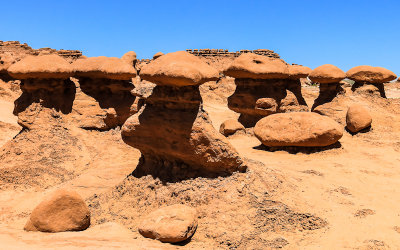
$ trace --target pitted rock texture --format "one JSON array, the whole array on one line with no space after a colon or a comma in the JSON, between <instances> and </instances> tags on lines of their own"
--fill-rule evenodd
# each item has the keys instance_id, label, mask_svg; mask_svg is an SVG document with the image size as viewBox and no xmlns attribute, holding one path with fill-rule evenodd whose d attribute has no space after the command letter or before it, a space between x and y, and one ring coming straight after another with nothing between
<instances>
[{"instance_id":1,"label":"pitted rock texture","mask_svg":"<svg viewBox=\"0 0 400 250\"><path fill-rule=\"evenodd\" d=\"M294 113L277 114L271 115L260 120L256 125L254 129L254 134L265 146L276 147L288 146L311 147L321 147L330 145L336 143L343 135L343 130L341 126L331 118L310 112L292 112Z\"/></svg>"}]
</instances>

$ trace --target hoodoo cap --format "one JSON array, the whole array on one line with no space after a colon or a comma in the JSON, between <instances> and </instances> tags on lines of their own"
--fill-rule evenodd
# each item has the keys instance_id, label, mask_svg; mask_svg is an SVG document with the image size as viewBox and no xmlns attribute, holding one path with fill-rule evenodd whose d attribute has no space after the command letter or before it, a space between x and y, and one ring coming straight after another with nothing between
<instances>
[{"instance_id":1,"label":"hoodoo cap","mask_svg":"<svg viewBox=\"0 0 400 250\"><path fill-rule=\"evenodd\" d=\"M8 68L8 72L13 78L18 79L41 78L65 79L73 76L73 69L69 63L65 59L60 56L56 55L43 55L41 56L28 56L24 58L20 61L12 65Z\"/></svg>"},{"instance_id":2,"label":"hoodoo cap","mask_svg":"<svg viewBox=\"0 0 400 250\"><path fill-rule=\"evenodd\" d=\"M382 83L389 82L396 79L397 78L396 74L395 74L391 71L382 67L376 67L364 65L362 66L358 66L351 69L346 73L347 77L348 78L357 82L379 83Z\"/></svg>"},{"instance_id":3,"label":"hoodoo cap","mask_svg":"<svg viewBox=\"0 0 400 250\"><path fill-rule=\"evenodd\" d=\"M146 65L144 65L140 72L140 77L145 80L152 82L159 85L182 86L199 85L209 81L216 81L219 77L219 72L207 64L197 57L185 51L179 51L164 55Z\"/></svg>"},{"instance_id":4,"label":"hoodoo cap","mask_svg":"<svg viewBox=\"0 0 400 250\"><path fill-rule=\"evenodd\" d=\"M81 77L98 78L102 78L118 80L129 80L136 77L136 71L134 67L130 64L126 62L121 59L114 57L109 57L102 56L98 57L92 57L84 59L78 59L72 64L76 72L76 76Z\"/></svg>"},{"instance_id":5,"label":"hoodoo cap","mask_svg":"<svg viewBox=\"0 0 400 250\"><path fill-rule=\"evenodd\" d=\"M135 52L134 51L130 51L126 53L121 57L121 60L129 64L132 64L137 61L137 56Z\"/></svg>"},{"instance_id":6,"label":"hoodoo cap","mask_svg":"<svg viewBox=\"0 0 400 250\"><path fill-rule=\"evenodd\" d=\"M280 59L272 58L251 53L245 53L236 58L233 62L224 72L225 75L230 76L236 78L264 79L284 79L289 78L289 72L288 67L286 63Z\"/></svg>"},{"instance_id":7,"label":"hoodoo cap","mask_svg":"<svg viewBox=\"0 0 400 250\"><path fill-rule=\"evenodd\" d=\"M289 65L289 78L294 79L306 78L312 71L312 69L308 67L300 65Z\"/></svg>"},{"instance_id":8,"label":"hoodoo cap","mask_svg":"<svg viewBox=\"0 0 400 250\"><path fill-rule=\"evenodd\" d=\"M338 83L342 80L346 78L346 75L342 70L335 66L330 64L326 64L316 68L309 74L308 78L314 82L323 83Z\"/></svg>"}]
</instances>

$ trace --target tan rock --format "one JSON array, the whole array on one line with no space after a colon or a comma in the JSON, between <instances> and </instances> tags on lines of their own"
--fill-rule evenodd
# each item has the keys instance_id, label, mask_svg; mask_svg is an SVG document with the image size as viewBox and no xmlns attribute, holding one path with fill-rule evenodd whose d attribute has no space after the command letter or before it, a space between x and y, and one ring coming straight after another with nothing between
<instances>
[{"instance_id":1,"label":"tan rock","mask_svg":"<svg viewBox=\"0 0 400 250\"><path fill-rule=\"evenodd\" d=\"M232 63L224 72L225 75L236 78L264 79L285 79L289 77L289 71L288 67L286 63L280 59L272 58L251 53L246 53L241 55L236 59Z\"/></svg>"},{"instance_id":2,"label":"tan rock","mask_svg":"<svg viewBox=\"0 0 400 250\"><path fill-rule=\"evenodd\" d=\"M28 231L56 232L73 231L80 231L84 230L90 226L90 213L88 208L83 199L76 192L64 190L58 190L44 199L33 211L24 229Z\"/></svg>"},{"instance_id":3,"label":"tan rock","mask_svg":"<svg viewBox=\"0 0 400 250\"><path fill-rule=\"evenodd\" d=\"M357 104L354 104L348 108L346 116L346 123L348 130L349 130L354 133L358 132L361 130L371 126L372 122L372 118L369 112L366 108L361 105Z\"/></svg>"},{"instance_id":4,"label":"tan rock","mask_svg":"<svg viewBox=\"0 0 400 250\"><path fill-rule=\"evenodd\" d=\"M145 237L160 240L158 241L165 242L174 243L183 241L193 236L197 228L197 213L195 209L181 204L174 205L161 208L147 215L141 223L138 228L140 233Z\"/></svg>"},{"instance_id":5,"label":"tan rock","mask_svg":"<svg viewBox=\"0 0 400 250\"><path fill-rule=\"evenodd\" d=\"M342 70L335 66L330 64L326 64L316 68L309 74L308 78L314 82L325 84L323 83L338 83L345 78L346 78L346 75Z\"/></svg>"},{"instance_id":6,"label":"tan rock","mask_svg":"<svg viewBox=\"0 0 400 250\"><path fill-rule=\"evenodd\" d=\"M130 51L126 53L121 57L121 60L128 64L133 66L134 65L136 64L137 60L137 56L135 52L134 51Z\"/></svg>"},{"instance_id":7,"label":"tan rock","mask_svg":"<svg viewBox=\"0 0 400 250\"><path fill-rule=\"evenodd\" d=\"M213 68L194 55L184 51L177 51L179 52L169 53L146 65L144 65L140 72L140 77L145 80L152 82L158 85L180 86L197 85L210 81L216 81L219 77L219 73Z\"/></svg>"},{"instance_id":8,"label":"tan rock","mask_svg":"<svg viewBox=\"0 0 400 250\"><path fill-rule=\"evenodd\" d=\"M312 69L308 67L300 65L288 65L289 71L289 76L291 79L295 79L306 78L312 71Z\"/></svg>"},{"instance_id":9,"label":"tan rock","mask_svg":"<svg viewBox=\"0 0 400 250\"><path fill-rule=\"evenodd\" d=\"M79 59L75 61L72 65L75 71L75 75L78 77L97 78L101 78L119 80L129 80L136 77L136 69L126 60L121 59L114 57L109 57L101 56L99 57L92 57L84 59Z\"/></svg>"},{"instance_id":10,"label":"tan rock","mask_svg":"<svg viewBox=\"0 0 400 250\"><path fill-rule=\"evenodd\" d=\"M391 71L382 67L377 67L362 65L364 66L358 66L351 69L346 73L347 77L348 78L357 82L378 83L384 83L389 82L396 79L397 78L396 74L395 74Z\"/></svg>"},{"instance_id":11,"label":"tan rock","mask_svg":"<svg viewBox=\"0 0 400 250\"><path fill-rule=\"evenodd\" d=\"M161 52L157 52L157 53L153 55L153 60L154 60L162 56L163 55L165 54Z\"/></svg>"},{"instance_id":12,"label":"tan rock","mask_svg":"<svg viewBox=\"0 0 400 250\"><path fill-rule=\"evenodd\" d=\"M319 147L331 145L338 141L343 135L342 127L335 121L328 117L311 112L293 112L289 113L273 114L262 119L257 123L254 129L255 136L266 146L289 146L312 147Z\"/></svg>"},{"instance_id":13,"label":"tan rock","mask_svg":"<svg viewBox=\"0 0 400 250\"><path fill-rule=\"evenodd\" d=\"M230 119L223 122L220 127L220 130L219 130L222 135L227 136L232 135L238 131L244 131L245 129L243 125L241 123L234 119Z\"/></svg>"},{"instance_id":14,"label":"tan rock","mask_svg":"<svg viewBox=\"0 0 400 250\"><path fill-rule=\"evenodd\" d=\"M18 79L42 79L46 78L57 79L66 79L72 76L74 71L70 64L63 58L57 55L45 55L41 56L28 56L24 58L20 61L12 65L8 68L8 72L13 78Z\"/></svg>"}]
</instances>

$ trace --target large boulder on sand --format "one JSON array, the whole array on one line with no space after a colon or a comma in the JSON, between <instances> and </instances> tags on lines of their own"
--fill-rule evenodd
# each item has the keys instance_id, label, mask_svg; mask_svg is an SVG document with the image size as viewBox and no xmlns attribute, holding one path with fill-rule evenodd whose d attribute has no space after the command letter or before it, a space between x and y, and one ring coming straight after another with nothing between
<instances>
[{"instance_id":1,"label":"large boulder on sand","mask_svg":"<svg viewBox=\"0 0 400 250\"><path fill-rule=\"evenodd\" d=\"M347 77L348 78L355 81L356 82L379 83L384 83L389 82L396 79L397 78L396 74L395 74L391 71L382 67L376 67L364 65L362 66L358 66L351 69L346 73Z\"/></svg>"},{"instance_id":2,"label":"large boulder on sand","mask_svg":"<svg viewBox=\"0 0 400 250\"><path fill-rule=\"evenodd\" d=\"M236 78L263 79L286 79L289 75L289 71L288 66L283 60L259 55L251 53L246 53L241 55L236 59L233 62L224 72L225 75Z\"/></svg>"},{"instance_id":3,"label":"large boulder on sand","mask_svg":"<svg viewBox=\"0 0 400 250\"><path fill-rule=\"evenodd\" d=\"M244 131L245 129L245 127L239 122L235 119L231 119L224 121L220 126L220 133L226 136L232 135L238 131Z\"/></svg>"},{"instance_id":4,"label":"large boulder on sand","mask_svg":"<svg viewBox=\"0 0 400 250\"><path fill-rule=\"evenodd\" d=\"M33 210L29 219L24 229L28 231L54 232L75 231L81 231L87 229L90 225L90 212L84 201L77 192L62 190L58 190L46 198Z\"/></svg>"},{"instance_id":5,"label":"large boulder on sand","mask_svg":"<svg viewBox=\"0 0 400 250\"><path fill-rule=\"evenodd\" d=\"M372 125L372 118L369 112L366 108L361 105L357 104L355 104L351 106L348 109L346 116L346 123L347 129L354 133L358 132Z\"/></svg>"},{"instance_id":6,"label":"large boulder on sand","mask_svg":"<svg viewBox=\"0 0 400 250\"><path fill-rule=\"evenodd\" d=\"M158 241L165 242L174 243L183 241L191 237L195 232L197 228L197 213L195 209L181 204L177 204L175 205L169 206L161 208L147 215L141 223L138 228L140 233L145 237L160 240Z\"/></svg>"},{"instance_id":7,"label":"large boulder on sand","mask_svg":"<svg viewBox=\"0 0 400 250\"><path fill-rule=\"evenodd\" d=\"M314 69L308 76L308 78L314 82L321 83L338 83L342 80L346 78L346 75L342 70L335 66L330 64L325 64Z\"/></svg>"},{"instance_id":8,"label":"large boulder on sand","mask_svg":"<svg viewBox=\"0 0 400 250\"><path fill-rule=\"evenodd\" d=\"M197 57L184 51L179 51L177 52L169 53L159 58L144 66L143 67L140 72L140 77L144 80L152 82L158 85L179 86L199 85L209 81L216 81L219 77L219 72L202 61Z\"/></svg>"},{"instance_id":9,"label":"large boulder on sand","mask_svg":"<svg viewBox=\"0 0 400 250\"><path fill-rule=\"evenodd\" d=\"M294 112L292 113L288 113L274 114L266 117L257 122L254 129L254 134L264 145L273 147L288 146L313 147L318 147L327 146L335 143L343 136L343 128L336 122L328 117L311 112Z\"/></svg>"}]
</instances>

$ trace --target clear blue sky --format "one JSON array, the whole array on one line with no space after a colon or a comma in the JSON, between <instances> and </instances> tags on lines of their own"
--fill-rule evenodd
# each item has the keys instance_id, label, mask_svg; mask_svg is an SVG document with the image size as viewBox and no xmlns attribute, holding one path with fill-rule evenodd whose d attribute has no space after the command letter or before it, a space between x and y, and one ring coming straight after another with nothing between
<instances>
[{"instance_id":1,"label":"clear blue sky","mask_svg":"<svg viewBox=\"0 0 400 250\"><path fill-rule=\"evenodd\" d=\"M133 49L140 58L148 58L158 51L166 53L189 48L219 48L234 51L242 49L272 49L278 53L289 63L303 64L313 68L328 63L336 65L345 70L358 65L370 65L386 67L400 75L400 0L380 0L374 1L364 0L330 1L324 0L314 1L310 0L294 1L288 0L240 1L232 0L220 1L216 0L142 1L63 0L33 1L1 1L0 40L17 40L27 43L34 48L49 47L60 49L78 49L88 56L120 56Z\"/></svg>"}]
</instances>

